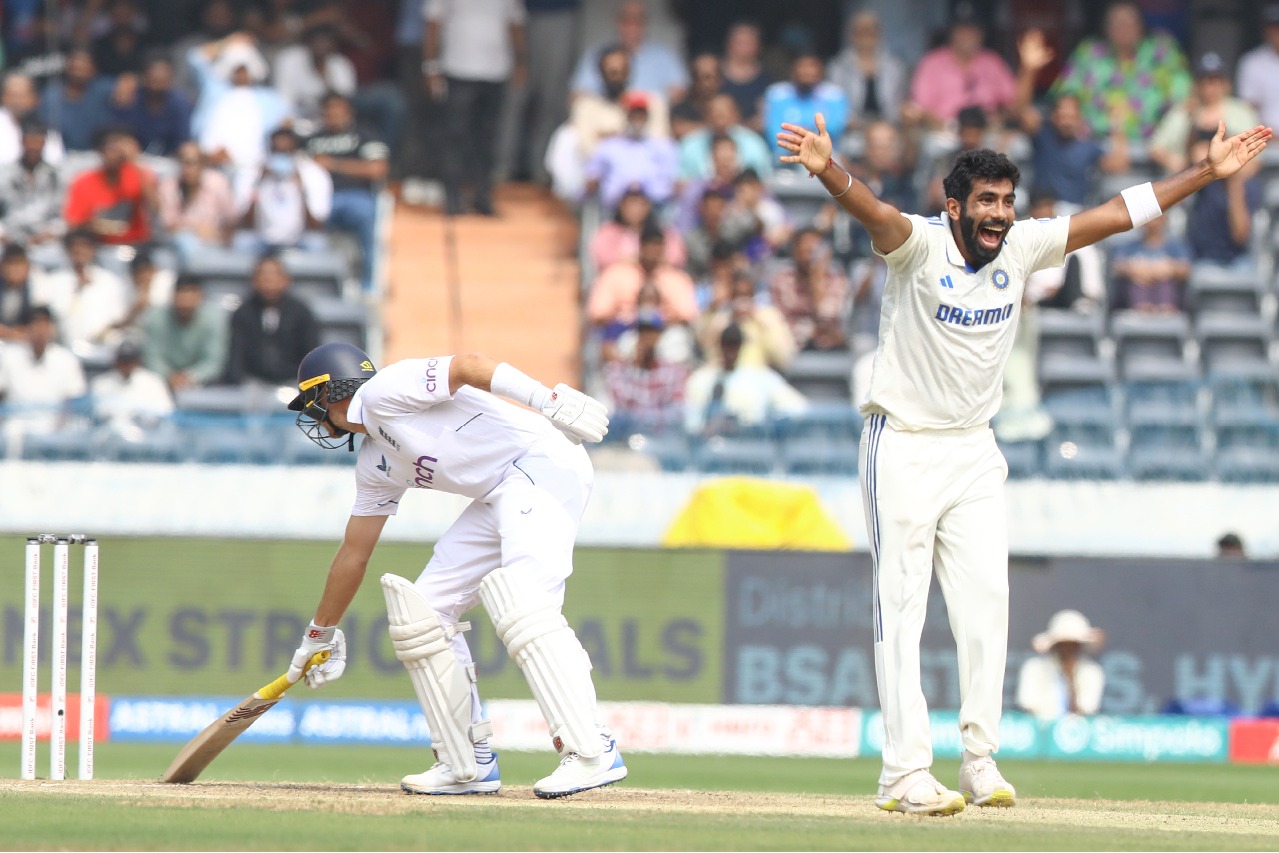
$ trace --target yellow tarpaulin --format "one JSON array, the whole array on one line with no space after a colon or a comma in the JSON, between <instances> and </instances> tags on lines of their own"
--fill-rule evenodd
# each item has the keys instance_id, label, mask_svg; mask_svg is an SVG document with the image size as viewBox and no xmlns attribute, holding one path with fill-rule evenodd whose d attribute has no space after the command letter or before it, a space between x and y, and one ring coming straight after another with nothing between
<instances>
[{"instance_id":1,"label":"yellow tarpaulin","mask_svg":"<svg viewBox=\"0 0 1279 853\"><path fill-rule=\"evenodd\" d=\"M720 547L742 549L795 549L833 551L848 550L852 547L849 539L822 505L819 497L813 488L776 481L747 478L725 478L706 483L699 488L665 534L663 544L667 547Z\"/></svg>"}]
</instances>

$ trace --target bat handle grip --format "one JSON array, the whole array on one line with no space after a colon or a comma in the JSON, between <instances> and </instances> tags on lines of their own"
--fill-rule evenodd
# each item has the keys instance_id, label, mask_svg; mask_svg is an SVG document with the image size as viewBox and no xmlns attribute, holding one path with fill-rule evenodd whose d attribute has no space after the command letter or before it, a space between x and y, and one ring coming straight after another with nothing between
<instances>
[{"instance_id":1,"label":"bat handle grip","mask_svg":"<svg viewBox=\"0 0 1279 853\"><path fill-rule=\"evenodd\" d=\"M261 699L279 699L295 682L290 682L286 673L260 689L256 695ZM326 662L330 656L330 650L323 650L313 655L304 668L303 676L312 669Z\"/></svg>"}]
</instances>

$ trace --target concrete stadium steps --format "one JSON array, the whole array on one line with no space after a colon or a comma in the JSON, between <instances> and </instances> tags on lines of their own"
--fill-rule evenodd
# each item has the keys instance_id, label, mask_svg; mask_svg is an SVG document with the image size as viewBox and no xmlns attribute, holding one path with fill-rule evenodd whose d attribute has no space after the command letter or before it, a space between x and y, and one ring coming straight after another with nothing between
<instances>
[{"instance_id":1,"label":"concrete stadium steps","mask_svg":"<svg viewBox=\"0 0 1279 853\"><path fill-rule=\"evenodd\" d=\"M580 336L579 273L575 253L577 230L571 214L547 192L531 185L507 185L496 191L497 218L466 216L454 218L457 270L452 272L446 250L445 219L438 210L398 205L392 222L387 294L383 305L386 361L463 351L477 351L514 364L545 383L580 382ZM452 328L450 275L460 284L461 328Z\"/></svg>"}]
</instances>

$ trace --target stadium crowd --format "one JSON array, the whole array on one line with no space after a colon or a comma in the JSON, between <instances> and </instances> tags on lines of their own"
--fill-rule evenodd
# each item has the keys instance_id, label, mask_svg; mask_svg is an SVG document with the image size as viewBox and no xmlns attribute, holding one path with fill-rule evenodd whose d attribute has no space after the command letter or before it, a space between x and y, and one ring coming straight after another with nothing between
<instances>
[{"instance_id":1,"label":"stadium crowd","mask_svg":"<svg viewBox=\"0 0 1279 853\"><path fill-rule=\"evenodd\" d=\"M669 463L682 468L703 445L744 467L776 470L781 431L805 422L830 442L791 442L786 471L848 470L855 465L855 405L869 377L886 269L863 231L803 175L780 165L773 135L783 121L811 126L820 111L854 174L904 212L935 213L943 204L941 180L958 150L987 146L1007 153L1022 166L1021 208L1036 217L1066 214L1196 159L1220 120L1231 134L1256 123L1279 124L1279 4L1260 9L1264 40L1230 68L1221 50L1187 57L1184 39L1148 25L1140 2L1113 2L1095 20L1097 35L1070 41L1069 28L1009 27L991 4L928 4L930 21L879 13L884 4L850 3L838 35L792 22L775 32L683 3L692 55L649 35L646 3L618 2L612 37L572 53L582 0L279 0L183 2L92 0L56 4L6 3L3 88L0 92L0 390L9 409L8 432L52 429L61 419L47 407L107 388L149 417L161 417L186 390L225 383L287 383L300 356L327 334L310 293L290 282L315 248L339 247L341 294L376 294L378 194L389 179L405 202L424 202L438 177L446 213L493 215L492 184L523 177L547 184L581 215L587 382L611 402L617 438L671 448ZM999 426L1013 469L1036 473L1069 443L1075 469L1099 476L1122 474L1143 426L1158 441L1194 441L1203 470L1151 468L1155 476L1208 475L1219 438L1242 435L1240 471L1261 443L1279 444L1279 418L1216 422L1225 401L1239 417L1275 391L1273 263L1262 245L1279 192L1266 160L1126 239L1081 252L1029 283ZM1230 381L1205 403L1205 380L1222 374ZM252 286L226 296L227 269ZM473 147L446 144L469 128Z\"/></svg>"}]
</instances>

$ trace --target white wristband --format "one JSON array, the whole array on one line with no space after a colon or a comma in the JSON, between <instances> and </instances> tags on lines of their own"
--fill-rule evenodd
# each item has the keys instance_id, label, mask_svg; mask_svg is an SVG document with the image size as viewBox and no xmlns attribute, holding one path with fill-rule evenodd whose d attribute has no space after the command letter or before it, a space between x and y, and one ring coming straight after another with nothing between
<instances>
[{"instance_id":1,"label":"white wristband","mask_svg":"<svg viewBox=\"0 0 1279 853\"><path fill-rule=\"evenodd\" d=\"M1140 227L1161 216L1163 212L1159 204L1151 183L1147 182L1123 190L1120 194L1124 201L1129 213L1133 228Z\"/></svg>"},{"instance_id":2,"label":"white wristband","mask_svg":"<svg viewBox=\"0 0 1279 853\"><path fill-rule=\"evenodd\" d=\"M492 393L528 406L539 411L553 392L549 388L510 365L503 362L495 368L490 385Z\"/></svg>"}]
</instances>

